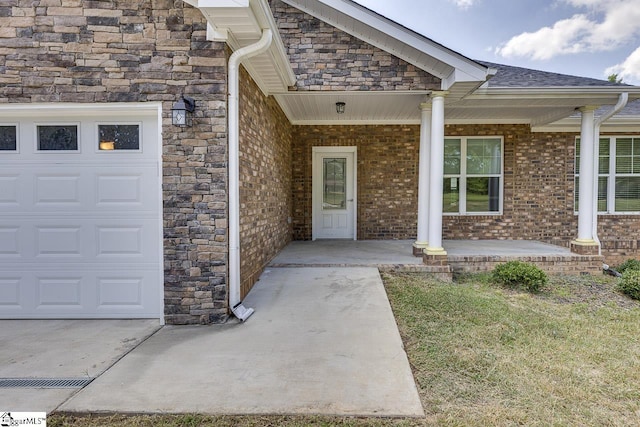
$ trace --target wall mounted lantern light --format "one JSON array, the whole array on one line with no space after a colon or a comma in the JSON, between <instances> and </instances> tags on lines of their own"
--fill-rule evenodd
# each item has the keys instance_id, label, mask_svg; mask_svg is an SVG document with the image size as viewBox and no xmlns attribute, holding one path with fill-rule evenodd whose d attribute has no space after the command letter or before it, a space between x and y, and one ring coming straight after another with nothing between
<instances>
[{"instance_id":1,"label":"wall mounted lantern light","mask_svg":"<svg viewBox=\"0 0 640 427\"><path fill-rule=\"evenodd\" d=\"M190 114L195 111L195 101L191 98L186 97L182 95L182 98L172 105L172 124L176 126L180 126L182 127L190 125Z\"/></svg>"},{"instance_id":2,"label":"wall mounted lantern light","mask_svg":"<svg viewBox=\"0 0 640 427\"><path fill-rule=\"evenodd\" d=\"M346 105L345 102L336 102L336 112L339 114L344 114Z\"/></svg>"}]
</instances>

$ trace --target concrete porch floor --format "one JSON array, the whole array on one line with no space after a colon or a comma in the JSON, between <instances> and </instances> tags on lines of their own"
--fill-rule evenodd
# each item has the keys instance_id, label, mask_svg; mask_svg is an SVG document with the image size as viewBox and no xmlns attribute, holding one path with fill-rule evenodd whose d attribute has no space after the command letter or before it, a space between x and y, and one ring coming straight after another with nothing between
<instances>
[{"instance_id":1,"label":"concrete porch floor","mask_svg":"<svg viewBox=\"0 0 640 427\"><path fill-rule=\"evenodd\" d=\"M318 240L316 241L293 241L270 262L271 267L368 267L375 266L383 270L389 270L432 273L445 280L450 280L452 272L475 272L490 271L499 263L515 260L533 263L551 274L596 274L602 270L603 257L594 255L580 255L573 253L567 248L537 241L517 240L449 240L442 242L447 254L447 262L443 265L425 264L422 258L413 256L412 251L413 240Z\"/></svg>"},{"instance_id":2,"label":"concrete porch floor","mask_svg":"<svg viewBox=\"0 0 640 427\"><path fill-rule=\"evenodd\" d=\"M271 266L363 266L386 265L423 265L422 259L412 255L413 240L318 240L314 241L293 241L271 262ZM442 243L449 257L494 256L573 256L568 248L561 247L536 241L512 240L449 240Z\"/></svg>"}]
</instances>

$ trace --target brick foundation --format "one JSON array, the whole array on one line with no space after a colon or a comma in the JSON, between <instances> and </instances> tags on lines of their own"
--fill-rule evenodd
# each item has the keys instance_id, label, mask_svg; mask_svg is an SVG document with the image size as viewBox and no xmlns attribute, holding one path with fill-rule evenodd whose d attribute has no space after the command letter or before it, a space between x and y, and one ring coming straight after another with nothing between
<instances>
[{"instance_id":1,"label":"brick foundation","mask_svg":"<svg viewBox=\"0 0 640 427\"><path fill-rule=\"evenodd\" d=\"M578 255L557 256L522 256L518 257L512 256L450 256L448 261L454 273L465 272L486 272L491 271L499 264L515 260L534 264L543 270L550 274L575 275L589 274L592 275L601 275L604 257L595 255L590 255L586 256Z\"/></svg>"},{"instance_id":2,"label":"brick foundation","mask_svg":"<svg viewBox=\"0 0 640 427\"><path fill-rule=\"evenodd\" d=\"M576 254L583 255L598 255L600 247L596 244L581 244L571 240L570 245L571 252Z\"/></svg>"}]
</instances>

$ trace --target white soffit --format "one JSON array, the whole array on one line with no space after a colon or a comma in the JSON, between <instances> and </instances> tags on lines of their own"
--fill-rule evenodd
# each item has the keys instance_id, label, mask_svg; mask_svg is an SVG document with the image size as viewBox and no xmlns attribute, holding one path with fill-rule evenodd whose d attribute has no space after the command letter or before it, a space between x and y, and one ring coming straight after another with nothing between
<instances>
[{"instance_id":1,"label":"white soffit","mask_svg":"<svg viewBox=\"0 0 640 427\"><path fill-rule=\"evenodd\" d=\"M491 73L489 69L409 29L374 12L350 0L281 0L285 3L321 20L339 29L372 45L390 53L441 79L443 90L449 90L455 83L466 82L484 82Z\"/></svg>"},{"instance_id":2,"label":"white soffit","mask_svg":"<svg viewBox=\"0 0 640 427\"><path fill-rule=\"evenodd\" d=\"M208 24L207 39L215 41L224 41L234 50L256 43L261 38L263 29L271 29L273 34L273 41L269 49L264 53L243 61L243 65L264 93L268 95L277 92L287 91L289 86L295 85L295 76L291 67L276 24L266 0L183 0L187 3L199 9L207 20Z\"/></svg>"},{"instance_id":3,"label":"white soffit","mask_svg":"<svg viewBox=\"0 0 640 427\"><path fill-rule=\"evenodd\" d=\"M378 124L420 124L420 103L429 102L430 91L347 91L343 92L321 91L292 91L285 93L278 93L274 96L291 123L295 125ZM575 125L569 117L576 113L577 108L587 105L613 105L618 99L612 94L595 93L553 98L541 96L520 91L520 96L476 98L472 95L463 99L445 96L445 124L528 124L537 129L546 129L546 126L563 126L572 129ZM623 119L616 116L605 123L605 127L617 123L628 128L636 117ZM337 114L335 106L336 102L346 102L346 110L344 114ZM640 126L640 117L636 122L636 131Z\"/></svg>"},{"instance_id":4,"label":"white soffit","mask_svg":"<svg viewBox=\"0 0 640 427\"><path fill-rule=\"evenodd\" d=\"M428 91L403 92L393 91L362 92L354 91L337 92L333 91L320 92L302 91L274 95L285 114L293 125L367 124L420 124L420 114L419 105L427 100ZM339 115L336 111L336 102L346 102L345 113Z\"/></svg>"}]
</instances>

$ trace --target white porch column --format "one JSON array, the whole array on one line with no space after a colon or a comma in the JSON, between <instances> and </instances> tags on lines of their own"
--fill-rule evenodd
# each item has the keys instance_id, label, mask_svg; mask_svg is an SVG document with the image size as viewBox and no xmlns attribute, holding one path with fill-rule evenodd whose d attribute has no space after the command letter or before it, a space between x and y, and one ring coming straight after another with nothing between
<instances>
[{"instance_id":1,"label":"white porch column","mask_svg":"<svg viewBox=\"0 0 640 427\"><path fill-rule=\"evenodd\" d=\"M430 180L429 171L431 143L431 103L420 103L421 115L420 142L419 153L418 188L418 207L417 230L417 239L413 246L413 254L416 256L422 256L423 250L428 247L429 199L429 186Z\"/></svg>"},{"instance_id":2,"label":"white porch column","mask_svg":"<svg viewBox=\"0 0 640 427\"><path fill-rule=\"evenodd\" d=\"M581 127L580 146L579 195L578 214L578 237L572 243L579 246L597 246L597 242L593 239L593 231L594 197L596 197L594 185L594 179L597 172L594 156L595 139L594 124L594 112L597 107L588 106L580 109L582 117Z\"/></svg>"},{"instance_id":3,"label":"white porch column","mask_svg":"<svg viewBox=\"0 0 640 427\"><path fill-rule=\"evenodd\" d=\"M428 255L447 255L442 245L443 184L444 164L444 98L447 92L440 91L431 93L432 99L431 145L430 156L429 199L428 214L428 246L424 252Z\"/></svg>"}]
</instances>

